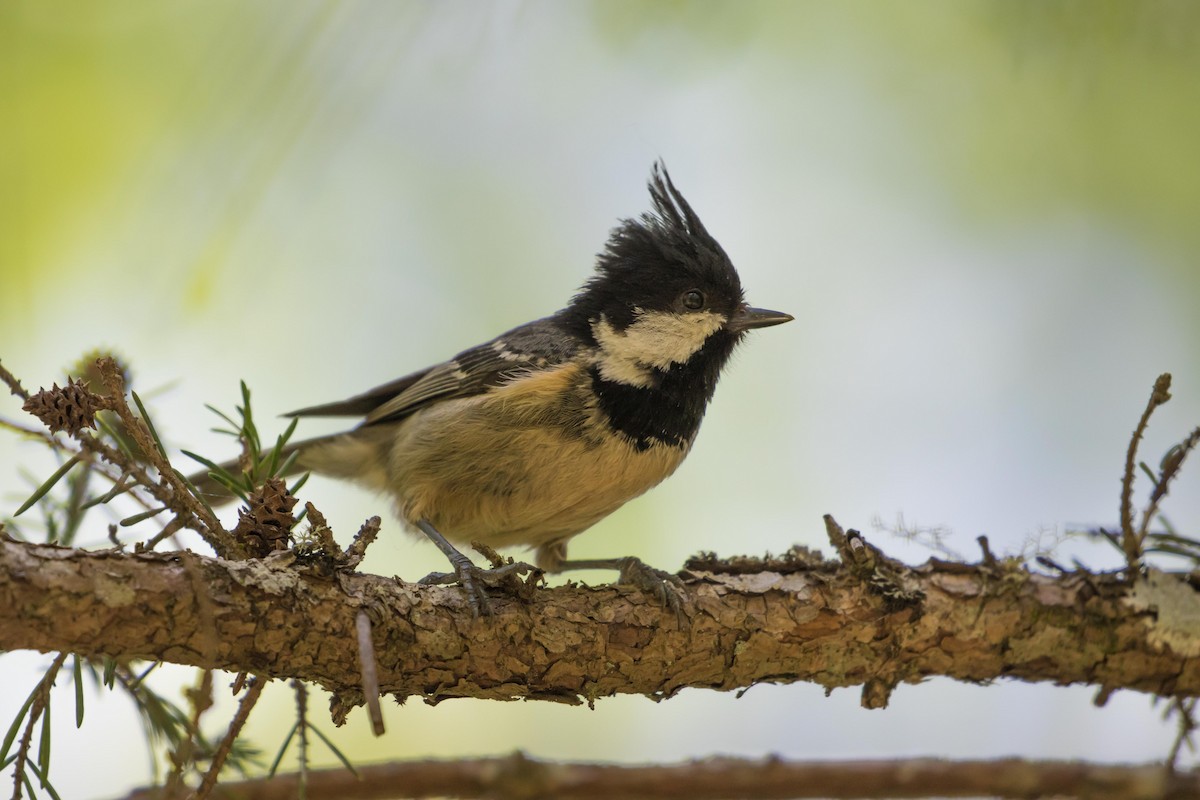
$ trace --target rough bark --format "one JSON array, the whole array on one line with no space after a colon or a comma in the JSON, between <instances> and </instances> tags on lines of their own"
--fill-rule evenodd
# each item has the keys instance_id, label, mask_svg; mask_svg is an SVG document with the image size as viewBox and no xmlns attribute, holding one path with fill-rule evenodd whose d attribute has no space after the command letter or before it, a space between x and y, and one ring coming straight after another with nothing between
<instances>
[{"instance_id":1,"label":"rough bark","mask_svg":"<svg viewBox=\"0 0 1200 800\"><path fill-rule=\"evenodd\" d=\"M611 586L538 589L526 600L497 595L492 618L473 619L461 591L299 564L293 556L234 562L186 553L91 552L0 539L0 650L29 649L156 660L313 682L338 694L344 707L361 700L356 625L360 607L371 616L380 690L398 697L543 698L575 703L620 693L668 696L687 686L731 691L762 682L811 681L829 688L864 685L864 704L884 705L892 686L938 674L976 683L1003 677L1175 695L1200 695L1200 639L1192 631L1196 593L1184 579L1159 574L1159 587L1142 581L1135 590L1118 576L1078 573L1047 577L1006 562L968 565L932 562L905 574L906 600L881 595L873 583L835 563L711 562L686 574L684 621L636 589Z\"/></svg>"}]
</instances>

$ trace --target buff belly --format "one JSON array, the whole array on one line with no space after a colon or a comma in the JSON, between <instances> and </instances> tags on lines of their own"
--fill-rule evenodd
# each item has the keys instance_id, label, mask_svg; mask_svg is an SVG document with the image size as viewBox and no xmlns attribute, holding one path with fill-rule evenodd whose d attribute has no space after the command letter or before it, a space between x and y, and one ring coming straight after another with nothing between
<instances>
[{"instance_id":1,"label":"buff belly","mask_svg":"<svg viewBox=\"0 0 1200 800\"><path fill-rule=\"evenodd\" d=\"M479 395L436 402L395 423L374 425L312 443L301 451L300 466L317 472L352 480L392 496L399 516L410 529L423 518L458 545L478 541L493 546L543 546L567 540L670 476L686 456L687 447L659 444L639 450L625 437L612 434L602 414L588 401L587 374L575 364L531 375Z\"/></svg>"},{"instance_id":2,"label":"buff belly","mask_svg":"<svg viewBox=\"0 0 1200 800\"><path fill-rule=\"evenodd\" d=\"M600 413L581 400L579 370L570 366L534 377L481 396L443 402L418 412L400 425L389 457L390 484L401 516L411 524L426 518L446 537L460 544L478 540L493 546L542 545L572 537L671 475L686 455L686 449L662 444L638 451L627 438L609 434ZM561 402L545 403L548 392L562 398Z\"/></svg>"}]
</instances>

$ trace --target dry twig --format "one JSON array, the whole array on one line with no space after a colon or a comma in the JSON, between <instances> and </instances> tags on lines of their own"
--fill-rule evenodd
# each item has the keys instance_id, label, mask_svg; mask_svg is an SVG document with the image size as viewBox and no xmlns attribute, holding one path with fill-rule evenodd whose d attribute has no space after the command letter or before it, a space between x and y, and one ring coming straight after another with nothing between
<instances>
[{"instance_id":1,"label":"dry twig","mask_svg":"<svg viewBox=\"0 0 1200 800\"><path fill-rule=\"evenodd\" d=\"M193 800L204 800L209 797L216 783L217 778L227 758L235 740L236 740L268 681L255 675L250 681L248 690L242 699L225 736L213 755L212 762L201 784L192 796Z\"/></svg>"}]
</instances>

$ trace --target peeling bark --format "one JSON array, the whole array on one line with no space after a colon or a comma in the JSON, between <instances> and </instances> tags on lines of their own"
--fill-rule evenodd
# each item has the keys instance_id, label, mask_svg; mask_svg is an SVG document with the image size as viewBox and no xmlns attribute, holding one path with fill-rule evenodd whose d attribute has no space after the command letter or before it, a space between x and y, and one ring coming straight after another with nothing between
<instances>
[{"instance_id":1,"label":"peeling bark","mask_svg":"<svg viewBox=\"0 0 1200 800\"><path fill-rule=\"evenodd\" d=\"M494 618L473 619L460 589L418 586L386 578L300 565L290 553L262 560L228 561L185 553L90 552L0 539L0 650L29 649L155 660L313 682L339 695L342 711L361 700L355 615L364 608L372 622L380 690L401 699L415 695L432 702L449 697L536 698L578 703L623 692L666 697L688 686L730 691L763 682L809 681L830 688L864 685L864 703L883 706L893 686L937 675L978 683L1003 677L1175 695L1200 695L1200 658L1181 653L1161 633L1154 606L1143 597L1133 603L1129 583L1115 575L1080 573L1055 576L1032 574L1016 564L948 564L934 561L909 571L904 580L924 598L899 607L835 562L759 564L779 570L750 571L744 558L726 574L718 561L685 574L687 626L645 594L624 586L570 587L536 590L528 601L496 595Z\"/></svg>"}]
</instances>

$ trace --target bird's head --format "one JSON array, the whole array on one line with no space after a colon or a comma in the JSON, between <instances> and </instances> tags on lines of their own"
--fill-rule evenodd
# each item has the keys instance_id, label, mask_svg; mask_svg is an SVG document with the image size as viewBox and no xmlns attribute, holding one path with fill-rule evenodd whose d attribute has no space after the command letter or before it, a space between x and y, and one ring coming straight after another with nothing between
<instances>
[{"instance_id":1,"label":"bird's head","mask_svg":"<svg viewBox=\"0 0 1200 800\"><path fill-rule=\"evenodd\" d=\"M597 269L566 310L568 321L582 339L595 344L600 378L625 385L654 388L665 375L682 370L704 376L711 385L745 331L791 321L791 315L749 307L745 301L739 276L725 251L708 232L660 163L655 165L649 185L654 210L636 219L627 219L614 229L603 252L598 257Z\"/></svg>"}]
</instances>

